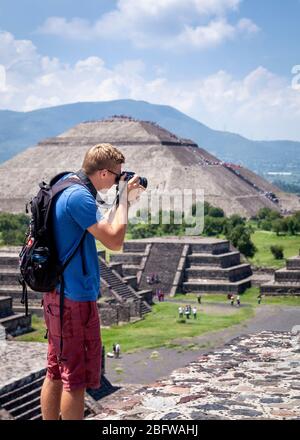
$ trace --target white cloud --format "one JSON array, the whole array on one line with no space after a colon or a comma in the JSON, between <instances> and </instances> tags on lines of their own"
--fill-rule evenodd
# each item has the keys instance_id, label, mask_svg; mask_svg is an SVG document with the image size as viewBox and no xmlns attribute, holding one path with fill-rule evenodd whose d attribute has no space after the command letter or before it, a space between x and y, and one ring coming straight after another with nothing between
<instances>
[{"instance_id":1,"label":"white cloud","mask_svg":"<svg viewBox=\"0 0 300 440\"><path fill-rule=\"evenodd\" d=\"M195 99L190 107L189 111L201 118L197 109L200 104L205 117L202 121L213 127L239 133L251 138L262 139L275 138L296 139L300 140L298 129L300 116L300 93L292 89L290 82L260 66L240 80L235 79L226 72L221 71L199 82L195 94Z\"/></svg>"},{"instance_id":2,"label":"white cloud","mask_svg":"<svg viewBox=\"0 0 300 440\"><path fill-rule=\"evenodd\" d=\"M238 30L241 31L246 31L250 34L255 33L259 31L259 27L251 20L246 18L242 18L244 19L239 20L237 27Z\"/></svg>"},{"instance_id":3,"label":"white cloud","mask_svg":"<svg viewBox=\"0 0 300 440\"><path fill-rule=\"evenodd\" d=\"M132 99L148 101L154 103L171 105L213 128L236 132L252 138L286 138L299 140L300 92L292 87L292 74L290 82L260 66L247 74L244 78L235 78L227 72L220 71L203 78L191 81L169 80L164 73L164 69L155 68L156 73L152 75L141 60L125 60L109 69L102 58L94 56L79 60L73 64L64 64L59 59L41 56L30 41L18 41L11 34L5 33L0 40L0 52L5 54L4 60L0 57L1 70L5 72L5 88L0 86L0 109L8 109L26 111L38 108L82 101L103 101L115 99Z\"/></svg>"},{"instance_id":4,"label":"white cloud","mask_svg":"<svg viewBox=\"0 0 300 440\"><path fill-rule=\"evenodd\" d=\"M38 30L38 32L48 34L56 35L71 39L87 40L91 39L93 33L88 20L77 18L72 19L68 22L65 18L61 17L49 17L45 22Z\"/></svg>"},{"instance_id":5,"label":"white cloud","mask_svg":"<svg viewBox=\"0 0 300 440\"><path fill-rule=\"evenodd\" d=\"M94 22L78 18L74 18L69 21L62 17L49 17L38 30L38 32L72 39L85 40L101 39L128 40L136 47L144 48L151 47L180 50L190 47L191 48L204 49L221 43L227 39L245 33L252 34L260 30L249 18L243 18L234 24L228 23L226 16L229 12L237 10L241 0L123 0L119 0L114 10L104 14Z\"/></svg>"},{"instance_id":6,"label":"white cloud","mask_svg":"<svg viewBox=\"0 0 300 440\"><path fill-rule=\"evenodd\" d=\"M187 26L182 33L178 36L177 41L177 45L186 45L199 48L204 48L217 45L223 41L223 40L233 38L236 32L235 28L222 19L217 21L212 21L206 26L201 26L195 27Z\"/></svg>"}]
</instances>

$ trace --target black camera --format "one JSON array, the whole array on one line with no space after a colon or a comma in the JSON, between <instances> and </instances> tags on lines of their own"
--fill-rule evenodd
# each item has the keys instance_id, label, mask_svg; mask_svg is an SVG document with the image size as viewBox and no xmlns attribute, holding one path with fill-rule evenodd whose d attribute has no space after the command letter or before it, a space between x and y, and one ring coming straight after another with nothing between
<instances>
[{"instance_id":1,"label":"black camera","mask_svg":"<svg viewBox=\"0 0 300 440\"><path fill-rule=\"evenodd\" d=\"M120 177L126 174L125 181L129 181L136 173L135 172L127 171L123 171L120 176ZM139 184L145 188L146 189L148 184L147 179L144 177L140 177L139 180Z\"/></svg>"}]
</instances>

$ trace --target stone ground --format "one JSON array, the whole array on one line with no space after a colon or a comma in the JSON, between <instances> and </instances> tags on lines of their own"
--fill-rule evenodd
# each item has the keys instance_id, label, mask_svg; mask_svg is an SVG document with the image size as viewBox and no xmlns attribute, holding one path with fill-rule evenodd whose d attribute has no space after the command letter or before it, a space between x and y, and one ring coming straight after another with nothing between
<instances>
[{"instance_id":1,"label":"stone ground","mask_svg":"<svg viewBox=\"0 0 300 440\"><path fill-rule=\"evenodd\" d=\"M146 386L130 385L101 400L98 405L99 415L91 418L106 420L193 420L216 419L300 419L300 337L289 332L265 331L235 338L230 344L226 344L222 349L202 355L185 367L174 370L168 377L151 383Z\"/></svg>"},{"instance_id":2,"label":"stone ground","mask_svg":"<svg viewBox=\"0 0 300 440\"><path fill-rule=\"evenodd\" d=\"M47 344L40 343L9 341L0 341L0 356L1 360L0 365L0 389L5 386L13 382L31 374L37 372L46 367L47 348Z\"/></svg>"}]
</instances>

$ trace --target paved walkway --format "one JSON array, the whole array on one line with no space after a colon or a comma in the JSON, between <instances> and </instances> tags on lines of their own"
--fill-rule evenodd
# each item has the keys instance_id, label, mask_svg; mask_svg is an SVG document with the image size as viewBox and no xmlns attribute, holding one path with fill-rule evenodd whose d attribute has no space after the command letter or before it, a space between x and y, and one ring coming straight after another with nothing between
<instances>
[{"instance_id":1,"label":"paved walkway","mask_svg":"<svg viewBox=\"0 0 300 440\"><path fill-rule=\"evenodd\" d=\"M236 338L230 344L226 344L222 349L200 356L186 367L176 369L167 377L145 385L128 386L99 401L97 415L91 418L110 420L203 420L226 419L230 420L247 419L289 419L300 420L300 335L294 335L289 332L276 332L270 331L251 334Z\"/></svg>"}]
</instances>

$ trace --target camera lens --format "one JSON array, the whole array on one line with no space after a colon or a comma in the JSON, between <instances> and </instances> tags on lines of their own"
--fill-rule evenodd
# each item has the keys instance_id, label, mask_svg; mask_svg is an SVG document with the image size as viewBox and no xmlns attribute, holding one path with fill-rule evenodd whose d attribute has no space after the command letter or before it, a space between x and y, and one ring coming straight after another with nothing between
<instances>
[{"instance_id":1,"label":"camera lens","mask_svg":"<svg viewBox=\"0 0 300 440\"><path fill-rule=\"evenodd\" d=\"M134 172L128 171L124 171L121 173L121 177L122 176L126 174L125 181L129 181L135 174ZM146 178L144 177L140 177L139 182L139 184L145 188L147 188L148 184L148 182Z\"/></svg>"},{"instance_id":2,"label":"camera lens","mask_svg":"<svg viewBox=\"0 0 300 440\"><path fill-rule=\"evenodd\" d=\"M144 177L140 177L140 185L141 185L145 188L147 188L148 183L146 178Z\"/></svg>"}]
</instances>

